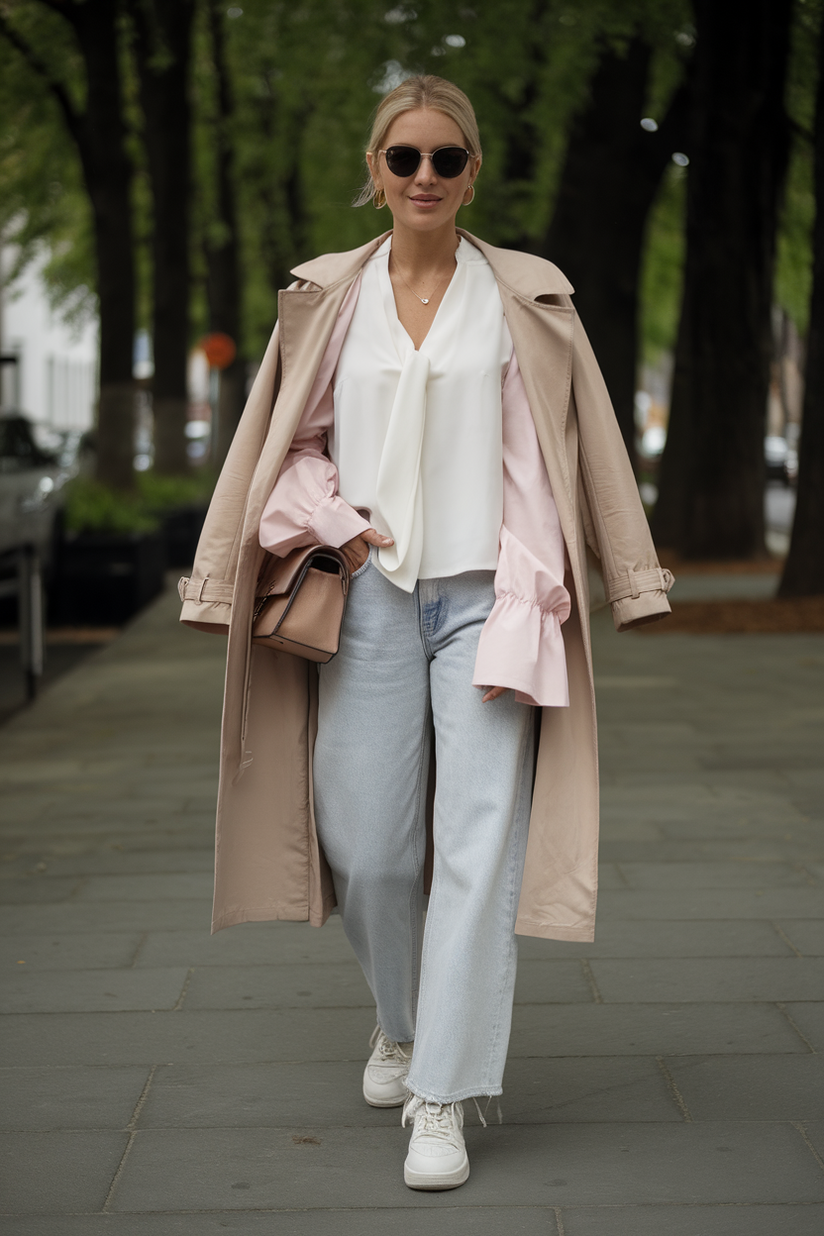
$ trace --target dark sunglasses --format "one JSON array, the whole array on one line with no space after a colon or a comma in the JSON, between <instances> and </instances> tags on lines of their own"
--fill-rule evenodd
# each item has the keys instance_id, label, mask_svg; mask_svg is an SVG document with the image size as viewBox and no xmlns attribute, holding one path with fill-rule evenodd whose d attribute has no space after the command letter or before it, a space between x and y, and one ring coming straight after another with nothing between
<instances>
[{"instance_id":1,"label":"dark sunglasses","mask_svg":"<svg viewBox=\"0 0 824 1236\"><path fill-rule=\"evenodd\" d=\"M396 176L406 178L415 174L423 157L430 158L435 173L442 178L449 179L457 177L464 171L470 156L469 150L456 146L444 146L433 152L424 154L415 147L403 145L399 145L377 152L385 156L387 168Z\"/></svg>"}]
</instances>

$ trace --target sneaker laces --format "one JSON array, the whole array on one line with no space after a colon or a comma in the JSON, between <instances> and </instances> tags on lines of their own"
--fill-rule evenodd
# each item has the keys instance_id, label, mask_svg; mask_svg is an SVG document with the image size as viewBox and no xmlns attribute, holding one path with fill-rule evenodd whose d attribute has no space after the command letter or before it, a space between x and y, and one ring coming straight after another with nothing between
<instances>
[{"instance_id":1,"label":"sneaker laces","mask_svg":"<svg viewBox=\"0 0 824 1236\"><path fill-rule=\"evenodd\" d=\"M455 1109L456 1103L440 1104L427 1101L411 1092L403 1110L401 1125L405 1127L409 1120L415 1120L421 1108L426 1107L426 1113L421 1115L423 1126L422 1131L435 1133L448 1131L448 1118L443 1114L450 1108ZM488 1096L483 1112L477 1098L473 1097L472 1101L475 1106L481 1125L486 1128L488 1123L485 1117L493 1096ZM502 1125L503 1119L500 1101L496 1099L498 1123ZM458 1103L460 1110L459 1127L463 1125L463 1115L462 1106Z\"/></svg>"},{"instance_id":2,"label":"sneaker laces","mask_svg":"<svg viewBox=\"0 0 824 1236\"><path fill-rule=\"evenodd\" d=\"M452 1141L456 1128L460 1129L463 1124L463 1110L460 1101L444 1104L426 1100L411 1092L403 1108L401 1126L406 1127L408 1121L413 1121L416 1127L416 1134L428 1134L443 1140Z\"/></svg>"},{"instance_id":3,"label":"sneaker laces","mask_svg":"<svg viewBox=\"0 0 824 1236\"><path fill-rule=\"evenodd\" d=\"M369 1046L373 1051L376 1047L382 1060L389 1062L394 1060L403 1065L409 1064L411 1057L411 1050L406 1051L401 1044L388 1038L381 1029L378 1025L369 1040Z\"/></svg>"}]
</instances>

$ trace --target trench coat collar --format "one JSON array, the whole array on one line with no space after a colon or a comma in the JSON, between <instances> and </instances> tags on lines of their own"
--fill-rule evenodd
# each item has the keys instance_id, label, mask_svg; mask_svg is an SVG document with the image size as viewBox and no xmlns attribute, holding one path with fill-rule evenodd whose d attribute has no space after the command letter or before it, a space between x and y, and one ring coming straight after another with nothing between
<instances>
[{"instance_id":1,"label":"trench coat collar","mask_svg":"<svg viewBox=\"0 0 824 1236\"><path fill-rule=\"evenodd\" d=\"M487 259L499 283L505 285L518 295L531 301L545 295L569 294L575 289L557 267L550 262L534 255L492 246L458 227L457 232L480 250ZM325 290L343 282L350 283L391 232L387 232L360 247L346 252L327 254L304 263L294 268L291 273L297 278L311 282L318 288Z\"/></svg>"}]
</instances>

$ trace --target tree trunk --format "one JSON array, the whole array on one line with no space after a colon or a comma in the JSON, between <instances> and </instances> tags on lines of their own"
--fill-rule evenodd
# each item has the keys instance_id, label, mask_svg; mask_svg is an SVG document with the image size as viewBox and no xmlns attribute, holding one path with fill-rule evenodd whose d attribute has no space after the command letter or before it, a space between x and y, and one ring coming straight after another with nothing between
<instances>
[{"instance_id":1,"label":"tree trunk","mask_svg":"<svg viewBox=\"0 0 824 1236\"><path fill-rule=\"evenodd\" d=\"M694 60L695 86L689 151L691 160L687 196L687 245L683 303L677 344L669 433L661 468L660 495L652 521L656 540L690 558L757 557L765 552L763 504L765 473L763 450L772 343L770 314L778 203L787 162L788 126L783 104L792 0L695 0L697 43Z\"/></svg>"},{"instance_id":2,"label":"tree trunk","mask_svg":"<svg viewBox=\"0 0 824 1236\"><path fill-rule=\"evenodd\" d=\"M652 49L639 37L634 37L624 55L607 48L592 80L589 105L574 121L561 178L556 209L541 253L559 265L576 289L575 301L603 372L630 459L636 463L634 407L638 351L639 277L646 221L662 177L673 151L684 147L688 86L680 86L658 131L646 132L640 125L648 92Z\"/></svg>"},{"instance_id":3,"label":"tree trunk","mask_svg":"<svg viewBox=\"0 0 824 1236\"><path fill-rule=\"evenodd\" d=\"M234 180L234 154L229 130L233 109L230 81L226 62L223 6L219 0L209 0L209 25L217 85L217 115L215 129L217 207L220 240L207 242L207 291L211 331L228 334L234 341L238 350L234 362L221 372L218 390L217 426L213 425L212 460L219 467L224 462L242 412L245 399L245 363L241 350L241 284L239 246Z\"/></svg>"},{"instance_id":4,"label":"tree trunk","mask_svg":"<svg viewBox=\"0 0 824 1236\"><path fill-rule=\"evenodd\" d=\"M261 252L273 298L273 309L277 309L277 292L291 282L291 268L311 255L307 245L307 214L300 172L300 152L310 112L304 111L299 116L287 115L271 91L259 100L258 117L264 143L274 143L279 133L287 149L284 168L278 180L269 165L258 169L258 192L265 211L261 231ZM378 214L376 231L385 226L385 214Z\"/></svg>"},{"instance_id":5,"label":"tree trunk","mask_svg":"<svg viewBox=\"0 0 824 1236\"><path fill-rule=\"evenodd\" d=\"M76 5L78 34L86 66L87 78L86 108L79 147L94 217L100 312L100 397L97 433L98 444L97 479L121 489L132 485L136 402L133 378L133 356L135 321L135 283L131 196L132 168L125 147L117 29L117 6L102 0Z\"/></svg>"},{"instance_id":6,"label":"tree trunk","mask_svg":"<svg viewBox=\"0 0 824 1236\"><path fill-rule=\"evenodd\" d=\"M190 109L188 85L194 0L128 1L134 22L136 56L139 73L141 102L145 120L144 136L153 195L153 333L154 373L152 385L156 471L168 475L183 474L188 468L185 430L187 418L187 363L189 340L189 217L191 164L190 141Z\"/></svg>"},{"instance_id":7,"label":"tree trunk","mask_svg":"<svg viewBox=\"0 0 824 1236\"><path fill-rule=\"evenodd\" d=\"M816 101L814 167L816 210L813 237L813 280L805 375L805 387L797 485L797 498L790 547L779 589L780 596L824 595L824 21L822 21L819 43L819 72Z\"/></svg>"},{"instance_id":8,"label":"tree trunk","mask_svg":"<svg viewBox=\"0 0 824 1236\"><path fill-rule=\"evenodd\" d=\"M66 0L40 0L45 6L58 13L71 27L83 59L86 77L84 107L80 110L62 79L53 76L50 69L2 10L0 14L0 33L18 50L55 99L80 156L84 180L92 208L100 323L100 393L97 430L97 479L116 488L130 488L133 478L135 390L132 376L135 284L131 202L132 168L126 152L118 49L118 4L112 0Z\"/></svg>"}]
</instances>

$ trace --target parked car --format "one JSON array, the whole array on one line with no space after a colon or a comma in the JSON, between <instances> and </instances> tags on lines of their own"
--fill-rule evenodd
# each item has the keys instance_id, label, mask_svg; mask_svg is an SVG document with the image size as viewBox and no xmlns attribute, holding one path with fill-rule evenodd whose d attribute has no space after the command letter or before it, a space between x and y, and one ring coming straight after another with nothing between
<instances>
[{"instance_id":1,"label":"parked car","mask_svg":"<svg viewBox=\"0 0 824 1236\"><path fill-rule=\"evenodd\" d=\"M790 484L796 479L798 467L798 459L796 450L791 446L783 436L775 435L767 435L764 441L764 451L767 480L779 480L785 484Z\"/></svg>"},{"instance_id":2,"label":"parked car","mask_svg":"<svg viewBox=\"0 0 824 1236\"><path fill-rule=\"evenodd\" d=\"M0 556L5 556L25 546L35 550L46 568L51 564L55 549L56 533L62 502L62 491L72 472L69 446L55 439L55 450L46 449L38 443L36 426L29 418L17 412L2 412L0 416Z\"/></svg>"}]
</instances>

